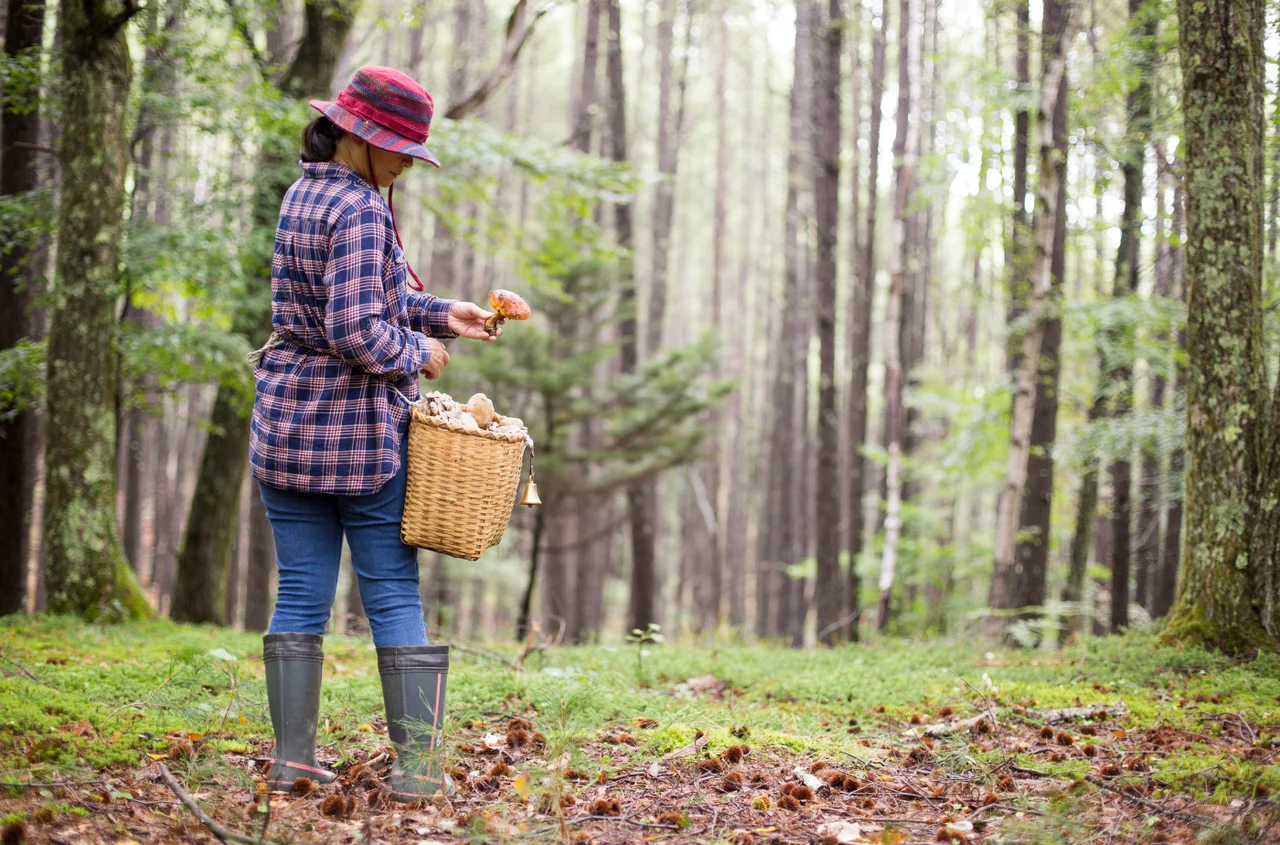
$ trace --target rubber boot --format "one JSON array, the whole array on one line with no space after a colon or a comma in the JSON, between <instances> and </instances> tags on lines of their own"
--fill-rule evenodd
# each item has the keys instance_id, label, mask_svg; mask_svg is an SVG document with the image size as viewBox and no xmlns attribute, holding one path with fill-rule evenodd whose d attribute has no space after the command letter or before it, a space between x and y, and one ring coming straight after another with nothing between
<instances>
[{"instance_id":1,"label":"rubber boot","mask_svg":"<svg viewBox=\"0 0 1280 845\"><path fill-rule=\"evenodd\" d=\"M264 635L263 659L265 670L268 701L275 739L274 760L268 775L267 784L270 790L292 791L297 778L306 778L319 783L331 783L337 776L317 765L315 751L323 661L322 635L294 633L277 633Z\"/></svg>"},{"instance_id":2,"label":"rubber boot","mask_svg":"<svg viewBox=\"0 0 1280 845\"><path fill-rule=\"evenodd\" d=\"M439 793L454 794L454 784L444 771L436 751L443 722L448 670L448 645L427 645L399 647L380 647L377 651L389 736L398 756L391 772L392 799L401 802L414 802L428 799Z\"/></svg>"}]
</instances>

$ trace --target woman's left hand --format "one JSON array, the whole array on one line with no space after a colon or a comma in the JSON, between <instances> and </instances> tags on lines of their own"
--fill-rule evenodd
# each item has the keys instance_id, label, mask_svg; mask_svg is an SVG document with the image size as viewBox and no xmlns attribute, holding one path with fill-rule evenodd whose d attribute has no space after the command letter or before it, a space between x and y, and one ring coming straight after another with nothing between
<instances>
[{"instance_id":1,"label":"woman's left hand","mask_svg":"<svg viewBox=\"0 0 1280 845\"><path fill-rule=\"evenodd\" d=\"M486 331L485 322L493 314L471 302L455 301L450 308L448 320L449 328L460 337L490 342L496 340L496 335L492 336ZM502 333L499 328L498 334Z\"/></svg>"}]
</instances>

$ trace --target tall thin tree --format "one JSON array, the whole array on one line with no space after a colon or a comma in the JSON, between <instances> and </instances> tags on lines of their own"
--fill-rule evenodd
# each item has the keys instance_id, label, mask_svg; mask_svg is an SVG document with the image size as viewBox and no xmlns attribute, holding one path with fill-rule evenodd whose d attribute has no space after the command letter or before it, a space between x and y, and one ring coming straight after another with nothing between
<instances>
[{"instance_id":1,"label":"tall thin tree","mask_svg":"<svg viewBox=\"0 0 1280 845\"><path fill-rule=\"evenodd\" d=\"M11 525L0 540L0 615L20 612L26 606L32 493L35 485L34 410L26 409L0 419L0 510L11 515ZM39 184L38 156L40 117L38 85L26 91L7 91L3 100L0 133L4 146L0 154L0 196L7 201L21 197L32 199ZM10 349L36 334L32 313L38 281L43 275L43 251L28 237L10 237L0 255L0 350ZM38 57L44 28L45 8L44 0L9 0L4 35L5 56L9 62L33 61ZM35 203L26 203L34 213Z\"/></svg>"},{"instance_id":2,"label":"tall thin tree","mask_svg":"<svg viewBox=\"0 0 1280 845\"><path fill-rule=\"evenodd\" d=\"M819 640L830 645L838 633L842 609L839 558L841 543L841 483L838 456L840 435L836 396L836 263L840 170L840 92L843 19L840 0L828 0L825 19L819 14L821 37L814 52L815 80L813 103L814 125L814 149L818 170L814 188L817 241L815 316L819 346L819 399L817 419L819 453L826 457L818 461L815 489L816 567L815 591Z\"/></svg>"}]
</instances>

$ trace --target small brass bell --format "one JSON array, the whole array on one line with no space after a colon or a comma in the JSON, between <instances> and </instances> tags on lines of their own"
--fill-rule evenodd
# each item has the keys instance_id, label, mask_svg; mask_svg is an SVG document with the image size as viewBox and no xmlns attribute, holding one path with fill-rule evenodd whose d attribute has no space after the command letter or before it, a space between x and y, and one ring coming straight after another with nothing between
<instances>
[{"instance_id":1,"label":"small brass bell","mask_svg":"<svg viewBox=\"0 0 1280 845\"><path fill-rule=\"evenodd\" d=\"M530 507L537 505L541 505L542 501L539 497L536 484L531 477L526 485L520 504Z\"/></svg>"}]
</instances>

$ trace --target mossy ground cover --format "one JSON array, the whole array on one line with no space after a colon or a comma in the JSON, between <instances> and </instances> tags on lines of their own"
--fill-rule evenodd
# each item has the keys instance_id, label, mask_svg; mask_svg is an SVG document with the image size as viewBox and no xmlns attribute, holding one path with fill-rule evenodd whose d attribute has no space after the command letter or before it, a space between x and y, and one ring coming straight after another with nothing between
<instances>
[{"instance_id":1,"label":"mossy ground cover","mask_svg":"<svg viewBox=\"0 0 1280 845\"><path fill-rule=\"evenodd\" d=\"M270 743L258 635L158 622L100 627L58 618L18 618L0 625L0 779L25 786L0 791L5 842L214 841L159 779L165 764L215 819L246 836L270 842L928 842L1280 842L1275 793L1280 790L1280 660L1271 654L1236 663L1204 651L1161 647L1143 635L1092 641L1060 653L986 652L975 644L886 642L811 652L769 647L696 648L676 645L553 647L529 655L519 672L505 664L516 651L493 645L491 658L454 651L444 758L460 788L454 800L410 808L387 804L382 779L389 761L373 648L367 639L327 637L320 757L343 777L302 797L260 794Z\"/></svg>"}]
</instances>

